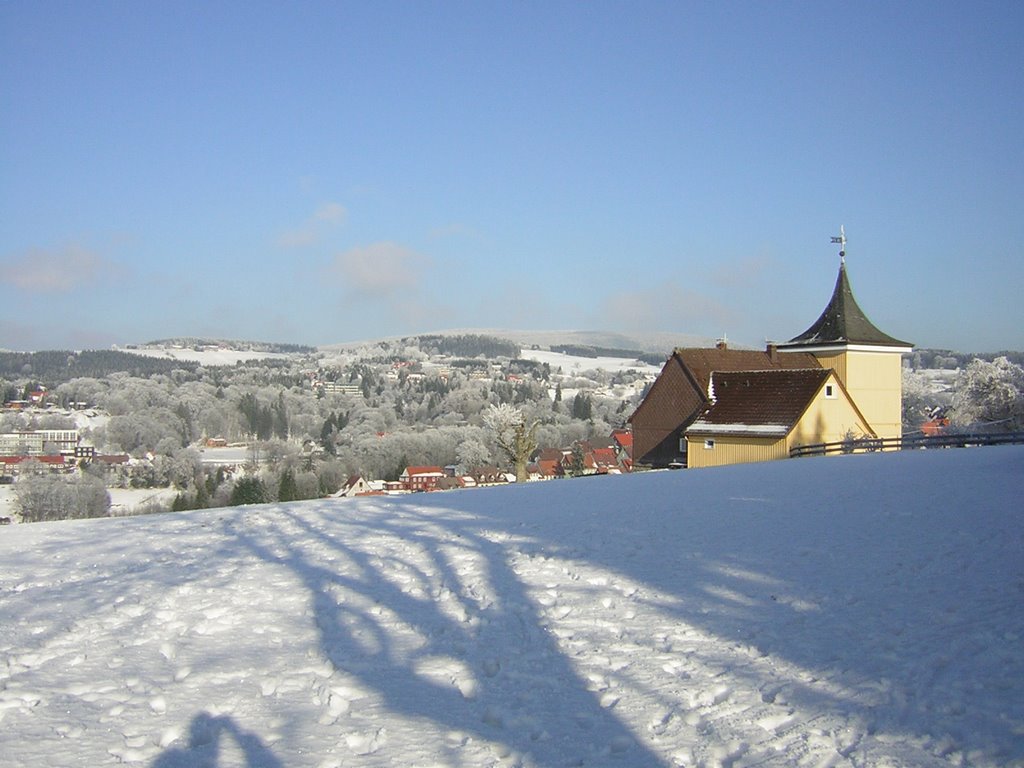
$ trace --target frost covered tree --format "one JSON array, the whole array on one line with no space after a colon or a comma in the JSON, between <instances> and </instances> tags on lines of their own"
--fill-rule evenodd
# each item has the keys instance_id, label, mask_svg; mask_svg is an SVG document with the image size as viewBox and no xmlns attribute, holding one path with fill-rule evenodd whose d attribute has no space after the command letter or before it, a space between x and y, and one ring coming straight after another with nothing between
<instances>
[{"instance_id":1,"label":"frost covered tree","mask_svg":"<svg viewBox=\"0 0 1024 768\"><path fill-rule=\"evenodd\" d=\"M485 425L492 433L496 445L506 456L515 468L517 482L525 482L527 478L527 464L530 456L537 446L536 434L539 422L535 421L528 426L522 410L506 403L492 405L485 413L483 419Z\"/></svg>"},{"instance_id":2,"label":"frost covered tree","mask_svg":"<svg viewBox=\"0 0 1024 768\"><path fill-rule=\"evenodd\" d=\"M975 359L965 367L957 377L954 388L951 421L958 426L981 425L990 426L1010 431L1024 429L1024 368L1011 362L1005 357L997 357L991 362Z\"/></svg>"},{"instance_id":3,"label":"frost covered tree","mask_svg":"<svg viewBox=\"0 0 1024 768\"><path fill-rule=\"evenodd\" d=\"M29 467L16 484L17 505L23 522L34 522L82 518L103 517L109 513L110 496L102 480L88 475L73 477L62 477L44 470L35 472Z\"/></svg>"},{"instance_id":4,"label":"frost covered tree","mask_svg":"<svg viewBox=\"0 0 1024 768\"><path fill-rule=\"evenodd\" d=\"M928 411L936 405L936 396L931 385L931 381L925 374L907 368L902 371L902 422L906 430L916 430L928 417Z\"/></svg>"},{"instance_id":5,"label":"frost covered tree","mask_svg":"<svg viewBox=\"0 0 1024 768\"><path fill-rule=\"evenodd\" d=\"M459 463L468 469L488 464L490 460L490 451L481 439L471 435L461 442L458 447L456 455Z\"/></svg>"}]
</instances>

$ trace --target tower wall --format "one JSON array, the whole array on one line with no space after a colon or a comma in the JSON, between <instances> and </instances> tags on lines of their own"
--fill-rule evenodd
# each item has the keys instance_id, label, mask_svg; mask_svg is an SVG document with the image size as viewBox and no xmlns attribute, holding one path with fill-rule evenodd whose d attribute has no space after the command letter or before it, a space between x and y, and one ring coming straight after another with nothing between
<instances>
[{"instance_id":1,"label":"tower wall","mask_svg":"<svg viewBox=\"0 0 1024 768\"><path fill-rule=\"evenodd\" d=\"M863 350L844 348L836 350L816 352L816 356L823 367L832 368L878 437L883 438L897 438L902 436L902 355L900 351L891 349Z\"/></svg>"}]
</instances>

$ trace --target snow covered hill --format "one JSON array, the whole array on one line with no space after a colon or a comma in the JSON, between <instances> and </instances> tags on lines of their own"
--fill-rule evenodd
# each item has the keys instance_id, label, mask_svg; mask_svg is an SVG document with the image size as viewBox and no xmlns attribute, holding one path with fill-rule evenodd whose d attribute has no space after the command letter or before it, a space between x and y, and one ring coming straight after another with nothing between
<instances>
[{"instance_id":1,"label":"snow covered hill","mask_svg":"<svg viewBox=\"0 0 1024 768\"><path fill-rule=\"evenodd\" d=\"M798 460L709 470L570 480L478 491L298 503L125 519L10 526L0 529L0 762L6 766L312 766L1015 766L1024 764L1024 447L1008 447Z\"/></svg>"}]
</instances>

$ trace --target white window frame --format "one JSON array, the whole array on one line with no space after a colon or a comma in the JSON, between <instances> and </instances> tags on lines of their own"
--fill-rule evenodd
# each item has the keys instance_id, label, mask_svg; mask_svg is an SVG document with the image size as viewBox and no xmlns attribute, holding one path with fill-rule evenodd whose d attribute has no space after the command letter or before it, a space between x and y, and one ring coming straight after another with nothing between
<instances>
[{"instance_id":1,"label":"white window frame","mask_svg":"<svg viewBox=\"0 0 1024 768\"><path fill-rule=\"evenodd\" d=\"M826 384L825 386L824 395L826 399L835 399L836 397L835 388L833 384Z\"/></svg>"},{"instance_id":2,"label":"white window frame","mask_svg":"<svg viewBox=\"0 0 1024 768\"><path fill-rule=\"evenodd\" d=\"M715 447L715 440L712 438L706 438L704 441L703 446L705 450L713 450Z\"/></svg>"}]
</instances>

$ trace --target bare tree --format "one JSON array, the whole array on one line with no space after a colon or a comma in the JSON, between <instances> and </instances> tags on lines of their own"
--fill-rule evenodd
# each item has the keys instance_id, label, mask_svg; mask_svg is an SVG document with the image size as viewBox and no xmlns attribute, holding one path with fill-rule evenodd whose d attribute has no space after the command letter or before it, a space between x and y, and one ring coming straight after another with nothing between
<instances>
[{"instance_id":1,"label":"bare tree","mask_svg":"<svg viewBox=\"0 0 1024 768\"><path fill-rule=\"evenodd\" d=\"M492 405L484 414L483 420L486 427L491 430L496 444L514 466L517 482L525 482L527 478L527 465L530 455L537 447L536 434L539 422L535 421L528 426L522 411L506 403Z\"/></svg>"}]
</instances>

